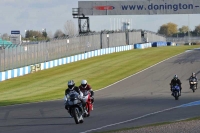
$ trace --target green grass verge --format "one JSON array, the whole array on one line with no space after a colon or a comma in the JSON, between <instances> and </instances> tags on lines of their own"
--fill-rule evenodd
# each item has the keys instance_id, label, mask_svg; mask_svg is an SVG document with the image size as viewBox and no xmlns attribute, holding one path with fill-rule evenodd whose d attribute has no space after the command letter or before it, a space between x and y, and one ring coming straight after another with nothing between
<instances>
[{"instance_id":1,"label":"green grass verge","mask_svg":"<svg viewBox=\"0 0 200 133\"><path fill-rule=\"evenodd\" d=\"M115 82L133 74L146 68L165 59L175 55L183 52L187 50L199 47L200 46L181 46L177 47L169 47L151 48L143 50L133 50L95 57L89 59L76 62L64 65L30 74L20 77L7 80L0 83L0 106L34 102L52 100L60 99L64 97L64 91L67 87L67 80L73 79L76 83L76 85L79 85L82 79L87 79L89 83L90 83L94 90L98 90Z\"/></svg>"},{"instance_id":2,"label":"green grass verge","mask_svg":"<svg viewBox=\"0 0 200 133\"><path fill-rule=\"evenodd\" d=\"M129 131L129 130L134 132L134 130L143 128L154 127L165 125L176 123L181 122L186 122L196 120L200 120L200 117L193 117L195 118L184 119L186 120L174 121L164 122L151 124L137 127L123 128L124 129L114 130L102 132L95 132L98 133L115 133L123 131Z\"/></svg>"}]
</instances>

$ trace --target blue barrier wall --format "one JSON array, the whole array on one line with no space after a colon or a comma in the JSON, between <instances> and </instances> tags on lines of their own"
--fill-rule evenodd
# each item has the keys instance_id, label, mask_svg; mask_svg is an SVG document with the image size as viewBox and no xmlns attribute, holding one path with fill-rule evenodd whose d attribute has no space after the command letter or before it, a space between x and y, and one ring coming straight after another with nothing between
<instances>
[{"instance_id":1,"label":"blue barrier wall","mask_svg":"<svg viewBox=\"0 0 200 133\"><path fill-rule=\"evenodd\" d=\"M158 42L154 42L152 43L152 47L158 47L167 46L167 42L164 42L160 41Z\"/></svg>"},{"instance_id":2,"label":"blue barrier wall","mask_svg":"<svg viewBox=\"0 0 200 133\"><path fill-rule=\"evenodd\" d=\"M176 43L172 42L167 42L159 41L157 42L148 43L138 44L134 44L134 49L143 49L151 47L156 47L169 46L176 46Z\"/></svg>"},{"instance_id":3,"label":"blue barrier wall","mask_svg":"<svg viewBox=\"0 0 200 133\"><path fill-rule=\"evenodd\" d=\"M145 43L141 44L134 44L134 49L143 49L147 48L152 47L152 44L150 43Z\"/></svg>"},{"instance_id":4,"label":"blue barrier wall","mask_svg":"<svg viewBox=\"0 0 200 133\"><path fill-rule=\"evenodd\" d=\"M174 42L167 42L167 46L176 46L176 43Z\"/></svg>"},{"instance_id":5,"label":"blue barrier wall","mask_svg":"<svg viewBox=\"0 0 200 133\"><path fill-rule=\"evenodd\" d=\"M97 50L84 53L72 56L59 59L51 61L33 65L15 69L11 70L3 71L5 72L0 72L0 82L6 80L17 77L25 75L30 73L35 72L39 70L43 70L55 67L57 66L66 64L74 62L81 60L87 59L93 57L116 52L131 50L133 49L133 45L128 45L124 46L121 46L109 48L106 48Z\"/></svg>"}]
</instances>

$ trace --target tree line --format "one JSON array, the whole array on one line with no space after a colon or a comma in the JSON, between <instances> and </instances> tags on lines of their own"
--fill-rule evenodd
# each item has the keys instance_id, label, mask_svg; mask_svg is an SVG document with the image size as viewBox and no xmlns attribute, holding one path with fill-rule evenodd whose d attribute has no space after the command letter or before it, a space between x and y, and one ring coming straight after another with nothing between
<instances>
[{"instance_id":1,"label":"tree line","mask_svg":"<svg viewBox=\"0 0 200 133\"><path fill-rule=\"evenodd\" d=\"M189 27L184 25L185 26L183 26L180 28L178 28L178 25L174 23L170 22L166 24L164 24L158 29L158 33L164 35L168 37L182 37L190 35L191 36L200 36L200 23L197 27L196 25L194 30L189 29Z\"/></svg>"},{"instance_id":2,"label":"tree line","mask_svg":"<svg viewBox=\"0 0 200 133\"><path fill-rule=\"evenodd\" d=\"M76 29L76 27L73 21L70 20L68 21L64 24L64 31L60 30L61 29L56 30L53 36L47 33L46 30L41 32L39 31L30 30L26 31L25 38L25 39L33 41L34 40L38 40L36 41L43 40L47 40L51 38L59 38L71 36L76 35L78 33Z\"/></svg>"},{"instance_id":3,"label":"tree line","mask_svg":"<svg viewBox=\"0 0 200 133\"><path fill-rule=\"evenodd\" d=\"M43 31L31 30L26 30L25 32L25 36L22 36L22 40L29 41L47 41L52 38L60 38L64 37L73 36L77 34L78 32L74 23L72 20L68 20L64 25L63 31L60 29L56 30L54 34L53 33L53 36L51 32L47 32L45 28ZM6 33L2 34L0 34L0 37L1 39L9 41L10 39L8 34Z\"/></svg>"}]
</instances>

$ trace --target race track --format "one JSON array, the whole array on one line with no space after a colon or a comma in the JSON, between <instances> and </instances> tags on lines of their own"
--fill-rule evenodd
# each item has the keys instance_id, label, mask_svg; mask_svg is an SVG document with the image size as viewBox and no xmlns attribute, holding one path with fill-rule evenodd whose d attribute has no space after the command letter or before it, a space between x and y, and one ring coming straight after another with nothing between
<instances>
[{"instance_id":1,"label":"race track","mask_svg":"<svg viewBox=\"0 0 200 133\"><path fill-rule=\"evenodd\" d=\"M192 72L196 72L198 77L200 70L200 49L195 49L197 50L187 52L172 58L148 69L110 86L105 89L95 92L95 99L94 110L89 118L85 118L83 124L75 125L74 119L69 117L69 115L65 109L63 100L48 102L37 103L20 105L4 107L0 107L0 133L69 133L92 132L98 132L112 130L129 127L139 126L159 122L179 120L191 117L200 116L200 106L193 106L189 107L181 105L200 100L200 90L197 90L194 94L189 88L188 79ZM171 94L169 85L170 81L175 74L177 74L183 83L182 95L178 101L175 101Z\"/></svg>"}]
</instances>

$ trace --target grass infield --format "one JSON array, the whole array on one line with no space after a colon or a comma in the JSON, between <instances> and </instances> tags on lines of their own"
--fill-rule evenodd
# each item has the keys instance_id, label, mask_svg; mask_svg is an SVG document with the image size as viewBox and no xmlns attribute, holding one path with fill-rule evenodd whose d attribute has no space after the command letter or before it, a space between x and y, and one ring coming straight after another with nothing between
<instances>
[{"instance_id":1,"label":"grass infield","mask_svg":"<svg viewBox=\"0 0 200 133\"><path fill-rule=\"evenodd\" d=\"M53 100L62 99L64 96L64 92L67 87L67 80L73 79L78 87L82 79L86 79L91 86L92 86L93 90L97 90L107 86L113 83L131 75L142 70L163 60L188 50L200 47L196 45L193 46L186 46L170 47L150 48L142 50L133 50L122 52L105 55L84 60L64 65L30 74L20 77L15 78L0 82L0 106L4 106L9 105L35 102Z\"/></svg>"}]
</instances>

